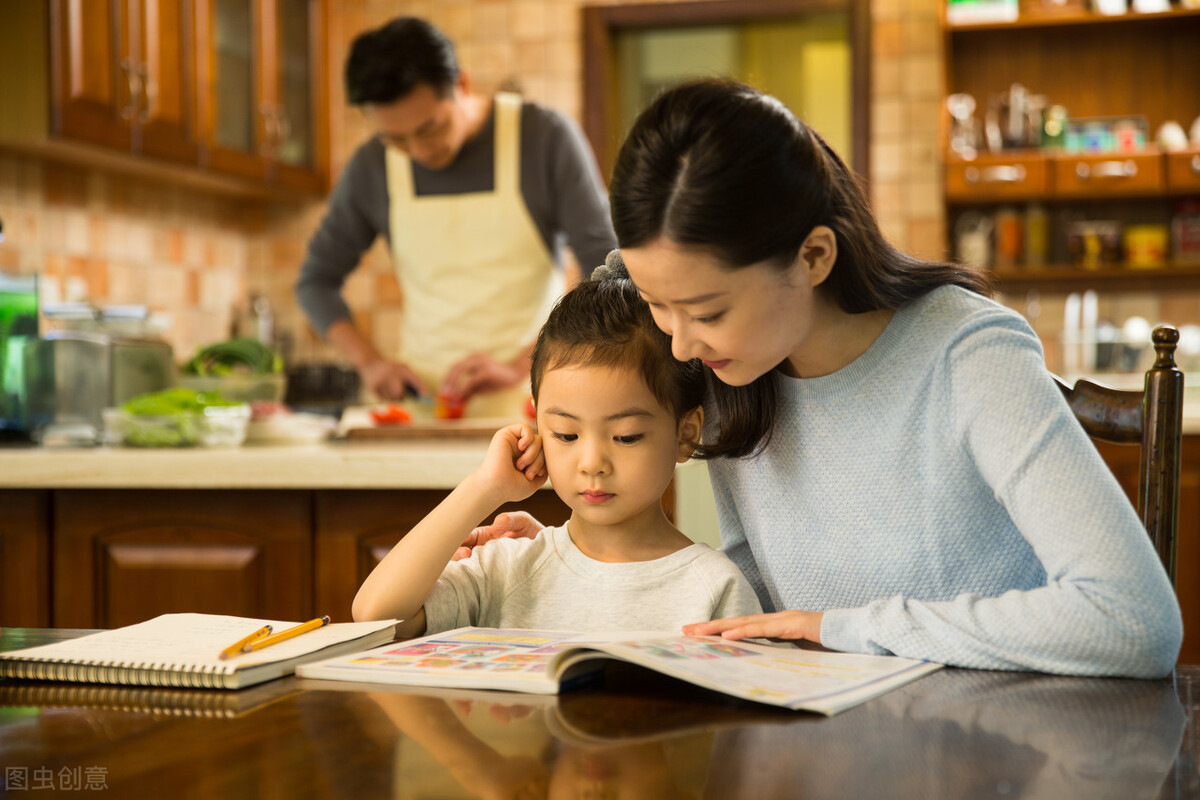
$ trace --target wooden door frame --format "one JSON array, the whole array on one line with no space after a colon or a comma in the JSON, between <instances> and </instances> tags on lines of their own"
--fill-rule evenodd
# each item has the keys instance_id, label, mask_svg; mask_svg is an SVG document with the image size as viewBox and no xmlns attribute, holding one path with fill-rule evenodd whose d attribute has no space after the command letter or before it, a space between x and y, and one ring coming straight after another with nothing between
<instances>
[{"instance_id":1,"label":"wooden door frame","mask_svg":"<svg viewBox=\"0 0 1200 800\"><path fill-rule=\"evenodd\" d=\"M869 179L870 23L869 0L692 0L678 3L649 3L582 7L583 66L582 123L607 182L617 143L608 141L608 122L617 112L617 88L614 39L617 33L631 30L670 27L749 23L785 19L818 12L846 11L848 16L851 57L851 153L847 161L864 182Z\"/></svg>"}]
</instances>

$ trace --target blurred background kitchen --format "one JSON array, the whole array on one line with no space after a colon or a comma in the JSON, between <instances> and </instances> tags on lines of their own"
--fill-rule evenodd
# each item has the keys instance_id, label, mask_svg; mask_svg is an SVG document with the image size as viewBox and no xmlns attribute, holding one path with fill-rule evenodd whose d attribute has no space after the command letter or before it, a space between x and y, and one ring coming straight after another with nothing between
<instances>
[{"instance_id":1,"label":"blurred background kitchen","mask_svg":"<svg viewBox=\"0 0 1200 800\"><path fill-rule=\"evenodd\" d=\"M1047 185L1015 191L985 169L974 196L954 183L966 146L989 158L988 103L1027 121L1055 107L1075 117L1129 118L1139 146L1152 149L1166 121L1186 130L1200 114L1194 11L1168 5L1170 20L1128 19L1135 11L1105 25L1029 28L1001 21L1017 3L953 3L952 22L943 23L943 0L796 2L579 3L572 0L444 0L419 2L199 0L188 2L52 0L4 4L5 111L0 117L1 272L39 278L42 306L68 301L146 306L178 359L230 335L266 335L290 364L332 359L297 309L291 290L304 248L322 213L324 193L354 147L370 134L358 110L345 104L340 77L346 49L354 35L401 13L427 17L456 42L463 65L483 93L505 86L572 115L585 126L607 171L623 128L652 90L691 74L736 73L784 97L864 173L883 229L897 245L922 255L979 258L1000 265L1006 299L1027 314L1044 339L1053 369L1097 368L1094 354L1072 352L1070 345L1086 334L1143 333L1141 322L1200 323L1200 294L1193 274L1172 258L1171 223L1197 216L1177 201L1188 193L1159 182L1137 190L1135 203L1060 203ZM403 303L381 242L345 288L360 327L387 348ZM1136 225L1161 254L1132 265L1125 257L1121 228ZM969 146L947 110L950 95L976 103ZM1086 265L1104 274L1089 282L1081 256L1071 269L1068 235L1099 251ZM604 49L589 64L584 45L585 12ZM1073 60L1069 75L1055 74L1054 53ZM1039 58L1018 58L1032 38L1041 46ZM1010 138L991 150L1040 144ZM54 42L49 17L63 21ZM1141 270L1125 282L1110 273ZM1184 335L1184 357L1197 347Z\"/></svg>"},{"instance_id":2,"label":"blurred background kitchen","mask_svg":"<svg viewBox=\"0 0 1200 800\"><path fill-rule=\"evenodd\" d=\"M0 7L0 428L24 449L0 454L0 532L0 623L113 626L180 609L299 619L326 612L346 618L354 589L394 540L475 465L487 440L430 440L400 448L192 448L185 454L46 448L33 443L84 445L103 440L102 411L215 363L252 365L249 386L221 385L320 414L370 404L344 363L315 336L294 300L293 288L308 240L324 214L326 194L351 154L372 132L362 114L345 102L341 71L353 37L398 15L424 16L450 37L479 94L507 89L572 116L587 134L605 179L629 122L656 89L696 75L731 74L775 94L816 127L864 178L883 230L897 246L925 257L978 261L994 268L1002 300L1024 313L1042 338L1049 367L1070 379L1086 373L1116 385L1140 385L1150 327L1168 321L1183 332L1178 358L1186 373L1200 362L1200 0L712 0L639 3L559 0L11 0ZM404 303L382 239L344 287L357 326L384 351L395 349ZM1200 582L1188 578L1200 559L1200 417L1191 401L1185 414L1178 592L1186 617L1200 614ZM704 465L687 465L677 475L676 521L692 538L717 543ZM186 429L127 428L116 444L230 444L241 442L247 415L232 411L202 442ZM1136 484L1136 447L1101 450L1131 495ZM330 432L322 426L287 429L293 440L311 443ZM562 510L552 492L539 492L545 522ZM36 421L29 416L34 395L43 403ZM48 438L46 422L65 423Z\"/></svg>"}]
</instances>

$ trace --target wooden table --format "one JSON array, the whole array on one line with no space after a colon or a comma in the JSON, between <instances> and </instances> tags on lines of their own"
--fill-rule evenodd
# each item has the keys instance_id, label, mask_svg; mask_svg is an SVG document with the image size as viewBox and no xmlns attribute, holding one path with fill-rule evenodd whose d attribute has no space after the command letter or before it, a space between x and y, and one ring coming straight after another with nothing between
<instances>
[{"instance_id":1,"label":"wooden table","mask_svg":"<svg viewBox=\"0 0 1200 800\"><path fill-rule=\"evenodd\" d=\"M224 798L319 797L376 798L540 797L643 798L921 798L1200 798L1195 727L1200 699L1200 666L1180 666L1171 682L1064 678L1031 674L944 670L834 717L782 711L735 701L630 668L611 668L603 685L550 699L502 693L412 690L285 678L235 693L172 693L193 701L172 711L139 709L138 689L95 689L97 706L61 698L21 699L19 692L59 690L66 685L0 681L0 794L16 797L94 790L107 797ZM77 635L81 632L11 628L0 631L0 649L13 649Z\"/></svg>"}]
</instances>

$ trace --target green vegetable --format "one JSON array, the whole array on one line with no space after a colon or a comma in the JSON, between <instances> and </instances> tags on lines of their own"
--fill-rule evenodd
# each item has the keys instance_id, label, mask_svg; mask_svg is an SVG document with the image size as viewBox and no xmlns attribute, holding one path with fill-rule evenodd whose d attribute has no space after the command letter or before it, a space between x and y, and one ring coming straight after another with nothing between
<instances>
[{"instance_id":1,"label":"green vegetable","mask_svg":"<svg viewBox=\"0 0 1200 800\"><path fill-rule=\"evenodd\" d=\"M277 374L283 372L283 359L278 352L257 340L244 338L225 341L199 348L196 354L183 367L183 372L187 374L221 376L238 372L254 374Z\"/></svg>"},{"instance_id":2,"label":"green vegetable","mask_svg":"<svg viewBox=\"0 0 1200 800\"><path fill-rule=\"evenodd\" d=\"M182 446L196 444L200 437L202 418L205 409L211 407L225 407L243 405L239 402L226 399L217 392L196 392L185 388L177 387L134 397L121 407L128 415L123 439L126 445L146 447Z\"/></svg>"},{"instance_id":3,"label":"green vegetable","mask_svg":"<svg viewBox=\"0 0 1200 800\"><path fill-rule=\"evenodd\" d=\"M156 392L140 395L126 402L121 408L129 414L144 416L169 416L175 414L201 412L207 407L241 405L236 401L227 400L218 392L198 392L180 387L176 387Z\"/></svg>"},{"instance_id":4,"label":"green vegetable","mask_svg":"<svg viewBox=\"0 0 1200 800\"><path fill-rule=\"evenodd\" d=\"M194 416L186 414L179 414L168 420L156 419L140 423L134 419L129 421L124 438L124 443L131 446L148 447L170 447L194 445L199 439L198 419Z\"/></svg>"}]
</instances>

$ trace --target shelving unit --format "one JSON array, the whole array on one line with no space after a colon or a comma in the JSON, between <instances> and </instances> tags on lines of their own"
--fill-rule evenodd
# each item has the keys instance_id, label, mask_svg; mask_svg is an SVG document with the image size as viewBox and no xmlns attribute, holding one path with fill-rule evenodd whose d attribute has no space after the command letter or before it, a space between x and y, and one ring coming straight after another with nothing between
<instances>
[{"instance_id":1,"label":"shelving unit","mask_svg":"<svg viewBox=\"0 0 1200 800\"><path fill-rule=\"evenodd\" d=\"M1169 261L1163 268L1139 269L1117 266L1091 270L1065 264L1048 264L1035 268L998 267L993 270L1002 292L1013 293L1035 290L1043 292L1070 292L1088 288L1100 291L1119 291L1200 290L1200 264L1180 264Z\"/></svg>"},{"instance_id":2,"label":"shelving unit","mask_svg":"<svg viewBox=\"0 0 1200 800\"><path fill-rule=\"evenodd\" d=\"M990 97L1004 93L1015 82L1067 109L1071 117L1145 117L1151 137L1166 120L1176 120L1187 129L1200 113L1200 9L1176 9L1161 13L1106 16L1087 11L1058 11L1002 23L944 24L945 94L964 92L976 98L978 117L983 118ZM1152 145L1136 153L1066 153L1037 150L1008 150L965 160L950 152L947 135L943 139L946 162L945 203L948 236L953 253L957 217L971 209L987 213L1002 205L1042 204L1052 217L1050 260L1064 266L997 268L1000 290L1010 292L1034 288L1051 292L1093 288L1119 291L1200 288L1200 265L1168 264L1161 269L1137 270L1118 265L1094 271L1066 266L1066 232L1059 223L1066 217L1129 215L1133 221L1169 223L1171 205L1182 198L1200 197L1200 149L1165 154Z\"/></svg>"}]
</instances>

